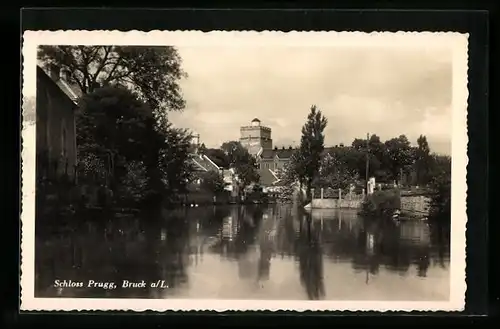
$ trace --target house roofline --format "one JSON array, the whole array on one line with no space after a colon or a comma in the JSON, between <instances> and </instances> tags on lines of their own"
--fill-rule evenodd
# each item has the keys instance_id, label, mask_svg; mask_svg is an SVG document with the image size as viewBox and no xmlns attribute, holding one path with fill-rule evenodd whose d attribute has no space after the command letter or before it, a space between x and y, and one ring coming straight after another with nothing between
<instances>
[{"instance_id":1,"label":"house roofline","mask_svg":"<svg viewBox=\"0 0 500 329\"><path fill-rule=\"evenodd\" d=\"M193 158L191 160L202 169L207 172L208 172L208 169L203 166Z\"/></svg>"},{"instance_id":2,"label":"house roofline","mask_svg":"<svg viewBox=\"0 0 500 329\"><path fill-rule=\"evenodd\" d=\"M277 182L279 180L278 176L270 169L268 169L276 180Z\"/></svg>"},{"instance_id":3,"label":"house roofline","mask_svg":"<svg viewBox=\"0 0 500 329\"><path fill-rule=\"evenodd\" d=\"M79 98L78 94L74 91L70 84L69 84L65 81L63 79L59 79L56 81L52 78L44 68L37 64L37 71L43 73L48 80L52 81L52 83L56 85L59 90L76 106L77 105L77 99Z\"/></svg>"},{"instance_id":4,"label":"house roofline","mask_svg":"<svg viewBox=\"0 0 500 329\"><path fill-rule=\"evenodd\" d=\"M203 158L210 162L213 165L218 169L221 170L219 169L223 169L222 168L213 162L209 157L204 154L203 153Z\"/></svg>"},{"instance_id":5,"label":"house roofline","mask_svg":"<svg viewBox=\"0 0 500 329\"><path fill-rule=\"evenodd\" d=\"M70 95L71 96L70 99L75 103L79 96L76 93L73 89L67 82L63 80L59 80L58 83L60 83L63 85Z\"/></svg>"}]
</instances>

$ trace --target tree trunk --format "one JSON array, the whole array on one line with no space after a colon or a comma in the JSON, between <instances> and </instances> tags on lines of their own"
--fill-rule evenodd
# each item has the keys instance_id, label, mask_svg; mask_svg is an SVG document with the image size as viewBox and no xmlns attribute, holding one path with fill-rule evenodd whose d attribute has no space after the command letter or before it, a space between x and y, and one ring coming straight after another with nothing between
<instances>
[{"instance_id":1,"label":"tree trunk","mask_svg":"<svg viewBox=\"0 0 500 329\"><path fill-rule=\"evenodd\" d=\"M307 182L306 198L309 199L310 197L312 201L313 197L311 194L312 186L312 179L308 179Z\"/></svg>"}]
</instances>

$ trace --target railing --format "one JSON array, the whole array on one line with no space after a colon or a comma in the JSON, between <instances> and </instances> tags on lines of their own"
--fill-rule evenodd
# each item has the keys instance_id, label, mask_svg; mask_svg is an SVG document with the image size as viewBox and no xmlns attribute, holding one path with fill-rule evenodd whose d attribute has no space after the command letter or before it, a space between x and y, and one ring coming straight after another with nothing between
<instances>
[{"instance_id":1,"label":"railing","mask_svg":"<svg viewBox=\"0 0 500 329\"><path fill-rule=\"evenodd\" d=\"M354 200L352 201L359 200L363 200L365 195L363 191L359 192L355 190L351 192L348 190L337 189L327 188L321 188L319 189L311 189L311 195L312 199L333 199Z\"/></svg>"}]
</instances>

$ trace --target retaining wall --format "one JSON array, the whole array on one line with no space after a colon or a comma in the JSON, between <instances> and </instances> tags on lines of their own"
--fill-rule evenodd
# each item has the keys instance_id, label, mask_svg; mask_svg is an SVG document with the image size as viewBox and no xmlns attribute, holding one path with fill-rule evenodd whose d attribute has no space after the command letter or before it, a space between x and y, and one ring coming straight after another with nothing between
<instances>
[{"instance_id":1,"label":"retaining wall","mask_svg":"<svg viewBox=\"0 0 500 329\"><path fill-rule=\"evenodd\" d=\"M361 208L362 200L334 199L313 199L311 203L305 206L306 209L312 208L327 209L336 209L340 208L357 209Z\"/></svg>"},{"instance_id":2,"label":"retaining wall","mask_svg":"<svg viewBox=\"0 0 500 329\"><path fill-rule=\"evenodd\" d=\"M354 209L361 209L363 200L359 199L354 200L344 199L313 199L312 202L305 206L306 209L314 208L325 209L337 209L341 208ZM430 198L425 196L401 196L401 211L412 213L424 214L425 215L429 213Z\"/></svg>"}]
</instances>

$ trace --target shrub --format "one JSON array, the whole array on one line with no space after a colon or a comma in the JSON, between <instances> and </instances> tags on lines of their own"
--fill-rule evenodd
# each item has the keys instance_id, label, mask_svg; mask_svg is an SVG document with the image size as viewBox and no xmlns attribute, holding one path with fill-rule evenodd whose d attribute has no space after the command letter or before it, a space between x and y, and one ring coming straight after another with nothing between
<instances>
[{"instance_id":1,"label":"shrub","mask_svg":"<svg viewBox=\"0 0 500 329\"><path fill-rule=\"evenodd\" d=\"M400 191L396 189L391 190L381 191L376 191L372 194L367 196L366 200L362 203L362 213L367 216L377 217L392 216L395 210L399 210L401 207L401 202Z\"/></svg>"},{"instance_id":2,"label":"shrub","mask_svg":"<svg viewBox=\"0 0 500 329\"><path fill-rule=\"evenodd\" d=\"M140 202L144 196L147 186L148 179L147 181L146 171L145 167L143 163L138 161L132 161L126 164L126 172L125 176L120 183L119 191L120 197L127 201Z\"/></svg>"}]
</instances>

